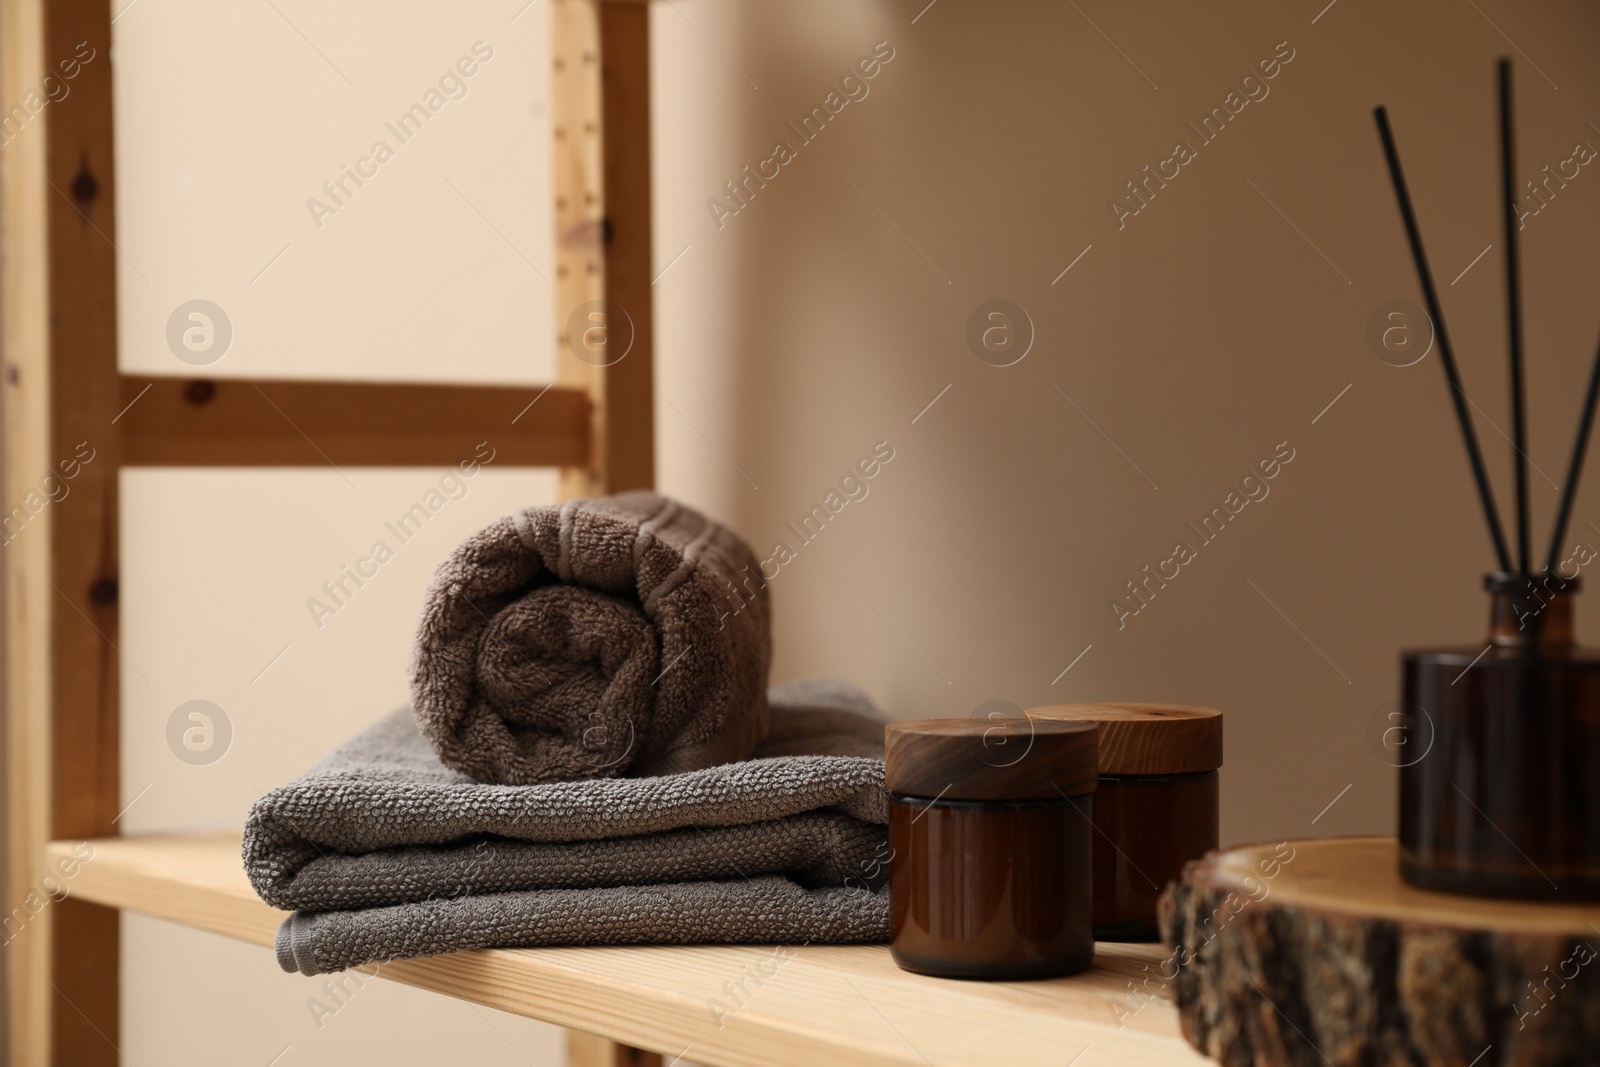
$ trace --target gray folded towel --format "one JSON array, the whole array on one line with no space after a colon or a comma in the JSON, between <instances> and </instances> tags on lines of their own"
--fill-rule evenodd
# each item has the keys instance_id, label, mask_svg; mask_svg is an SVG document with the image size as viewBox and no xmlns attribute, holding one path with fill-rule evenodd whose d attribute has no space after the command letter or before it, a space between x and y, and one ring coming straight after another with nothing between
<instances>
[{"instance_id":1,"label":"gray folded towel","mask_svg":"<svg viewBox=\"0 0 1600 1067\"><path fill-rule=\"evenodd\" d=\"M844 682L806 681L771 690L771 732L748 760L666 776L597 779L518 786L479 783L443 766L403 709L350 740L294 782L271 791L253 806L245 828L242 859L252 884L269 905L297 910L278 931L278 959L284 969L315 974L385 960L482 947L570 944L863 942L887 939L887 799L883 788L882 721L863 692Z\"/></svg>"},{"instance_id":2,"label":"gray folded towel","mask_svg":"<svg viewBox=\"0 0 1600 1067\"><path fill-rule=\"evenodd\" d=\"M277 960L284 971L316 975L379 962L482 948L608 944L844 944L886 941L888 920L887 889L833 888L807 890L780 876L759 876L745 880L494 894L350 912L295 913L279 928L275 943Z\"/></svg>"},{"instance_id":3,"label":"gray folded towel","mask_svg":"<svg viewBox=\"0 0 1600 1067\"><path fill-rule=\"evenodd\" d=\"M679 773L746 757L767 730L766 684L771 652L768 596L756 556L734 533L695 512L649 491L529 509L501 520L468 538L439 566L424 602L411 669L412 704L422 731L445 765L480 781L521 785L583 778Z\"/></svg>"}]
</instances>

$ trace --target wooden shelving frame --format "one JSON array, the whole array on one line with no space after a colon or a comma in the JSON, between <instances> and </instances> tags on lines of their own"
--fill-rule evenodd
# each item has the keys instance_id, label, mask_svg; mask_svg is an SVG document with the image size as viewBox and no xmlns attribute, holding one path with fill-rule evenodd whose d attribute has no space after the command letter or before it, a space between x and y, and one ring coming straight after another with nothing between
<instances>
[{"instance_id":1,"label":"wooden shelving frame","mask_svg":"<svg viewBox=\"0 0 1600 1067\"><path fill-rule=\"evenodd\" d=\"M554 337L559 379L547 390L348 382L207 380L122 375L118 370L110 4L105 0L0 0L0 101L21 102L56 60L86 40L103 59L83 65L68 98L43 109L0 150L0 205L5 497L9 507L85 440L96 450L94 462L80 467L68 502L41 510L5 548L5 908L25 910L5 948L6 1053L12 1065L117 1063L119 900L81 896L31 912L26 905L44 871L46 842L114 836L119 808L118 473L125 466L452 465L471 451L485 422L522 413L506 441L496 438L497 465L559 466L567 495L646 487L653 482L648 6L638 3L550 0L558 323L585 300L625 308L635 337L626 357L608 367L591 366ZM634 1051L581 1037L573 1055L588 1062L645 1063Z\"/></svg>"}]
</instances>

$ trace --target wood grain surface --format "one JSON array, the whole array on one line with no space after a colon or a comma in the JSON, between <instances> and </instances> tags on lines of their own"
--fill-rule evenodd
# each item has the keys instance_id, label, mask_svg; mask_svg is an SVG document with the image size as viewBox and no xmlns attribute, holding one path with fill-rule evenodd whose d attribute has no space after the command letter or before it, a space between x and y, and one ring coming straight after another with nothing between
<instances>
[{"instance_id":1,"label":"wood grain surface","mask_svg":"<svg viewBox=\"0 0 1600 1067\"><path fill-rule=\"evenodd\" d=\"M1226 1064L1336 1065L1377 1063L1566 1065L1600 1062L1600 907L1493 900L1427 892L1400 881L1397 845L1393 838L1342 838L1287 842L1214 853L1190 865L1162 899L1162 923L1184 1034L1200 1049Z\"/></svg>"},{"instance_id":2,"label":"wood grain surface","mask_svg":"<svg viewBox=\"0 0 1600 1067\"><path fill-rule=\"evenodd\" d=\"M1097 703L1046 706L1028 709L1027 715L1035 720L1089 722L1099 726L1099 773L1107 775L1164 775L1213 771L1223 764L1223 718L1221 712L1212 708L1186 705L1145 703Z\"/></svg>"},{"instance_id":3,"label":"wood grain surface","mask_svg":"<svg viewBox=\"0 0 1600 1067\"><path fill-rule=\"evenodd\" d=\"M1091 724L1035 721L1024 717L992 719L936 719L889 723L885 735L885 768L887 789L899 795L931 799L984 801L1052 800L1091 793L1097 784L1095 727Z\"/></svg>"},{"instance_id":4,"label":"wood grain surface","mask_svg":"<svg viewBox=\"0 0 1600 1067\"><path fill-rule=\"evenodd\" d=\"M380 965L379 976L593 1034L605 1039L715 1067L948 1067L959 1065L1060 1066L1081 1055L1074 1067L1147 1067L1206 1063L1181 1039L1172 1005L1133 993L1165 953L1158 946L1101 944L1093 968L1072 978L1018 984L937 980L899 970L885 946L662 946L485 950ZM92 855L69 881L72 895L268 946L284 913L270 908L252 893L241 867L236 832L90 840ZM49 849L52 859L71 855L83 842L57 841ZM260 958L262 968L277 967L269 949Z\"/></svg>"}]
</instances>

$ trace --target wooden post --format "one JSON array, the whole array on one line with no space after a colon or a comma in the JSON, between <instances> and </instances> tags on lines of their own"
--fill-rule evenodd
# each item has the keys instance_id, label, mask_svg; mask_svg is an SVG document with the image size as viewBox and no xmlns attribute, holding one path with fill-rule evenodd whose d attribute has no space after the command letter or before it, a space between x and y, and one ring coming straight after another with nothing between
<instances>
[{"instance_id":1,"label":"wooden post","mask_svg":"<svg viewBox=\"0 0 1600 1067\"><path fill-rule=\"evenodd\" d=\"M602 169L599 0L551 0L552 107L551 112L555 205L555 298L553 304L558 382L588 391L592 402L590 466L564 468L561 493L565 499L603 493L608 458L605 452L605 372L601 365L612 326L601 306L605 293L604 180Z\"/></svg>"},{"instance_id":2,"label":"wooden post","mask_svg":"<svg viewBox=\"0 0 1600 1067\"><path fill-rule=\"evenodd\" d=\"M663 1057L659 1054L644 1051L617 1043L585 1032L569 1030L567 1034L567 1067L663 1067Z\"/></svg>"},{"instance_id":3,"label":"wooden post","mask_svg":"<svg viewBox=\"0 0 1600 1067\"><path fill-rule=\"evenodd\" d=\"M605 280L607 302L625 311L633 329L632 347L627 356L606 370L604 419L600 422L607 492L654 486L653 295L652 194L649 34L650 4L613 0L600 6L603 163L607 238Z\"/></svg>"},{"instance_id":4,"label":"wooden post","mask_svg":"<svg viewBox=\"0 0 1600 1067\"><path fill-rule=\"evenodd\" d=\"M0 185L4 185L4 389L6 441L4 514L7 660L7 899L8 1047L12 1063L114 1064L117 1060L118 915L115 911L70 900L48 903L43 852L46 839L114 835L119 803L117 546L118 433L113 421L121 405L116 363L116 271L109 5L102 0L4 0L0 29L4 42L3 98L11 121L0 157ZM39 106L47 77L71 85L65 98ZM51 485L67 485L67 495L52 501Z\"/></svg>"},{"instance_id":5,"label":"wooden post","mask_svg":"<svg viewBox=\"0 0 1600 1067\"><path fill-rule=\"evenodd\" d=\"M590 466L564 470L562 495L569 497L653 486L652 298L648 3L552 0L552 130L555 174L556 296L554 304L559 382L587 390L592 400Z\"/></svg>"},{"instance_id":6,"label":"wooden post","mask_svg":"<svg viewBox=\"0 0 1600 1067\"><path fill-rule=\"evenodd\" d=\"M4 546L6 671L5 892L3 903L7 993L6 1048L9 1064L45 1062L49 1003L42 995L48 970L48 934L25 907L41 848L49 835L49 738L47 717L39 712L49 701L48 632L36 619L38 593L49 565L48 534L36 529L29 540ZM46 209L45 156L42 131L25 129L0 148L0 232L6 240L0 260L5 380L23 359L31 371L41 363L48 344ZM15 100L42 76L42 3L7 0L0 7L0 99ZM4 402L5 464L4 499L9 501L19 485L46 465L48 426L42 406L17 404L20 380L0 386ZM29 379L30 392L44 381Z\"/></svg>"}]
</instances>

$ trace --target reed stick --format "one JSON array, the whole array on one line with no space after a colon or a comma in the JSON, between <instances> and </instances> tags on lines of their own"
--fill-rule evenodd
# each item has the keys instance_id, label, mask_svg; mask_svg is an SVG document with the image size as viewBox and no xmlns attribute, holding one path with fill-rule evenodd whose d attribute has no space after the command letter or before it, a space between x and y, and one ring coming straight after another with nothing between
<instances>
[{"instance_id":1,"label":"reed stick","mask_svg":"<svg viewBox=\"0 0 1600 1067\"><path fill-rule=\"evenodd\" d=\"M1596 411L1597 397L1600 397L1600 346L1597 346L1595 358L1592 366L1577 433L1567 471L1553 528L1545 570L1549 572L1555 568L1569 521Z\"/></svg>"},{"instance_id":2,"label":"reed stick","mask_svg":"<svg viewBox=\"0 0 1600 1067\"><path fill-rule=\"evenodd\" d=\"M1459 375L1395 146L1385 109L1379 106L1374 113L1392 182L1428 313L1431 319L1452 401L1500 569L1508 573L1512 569L1504 535L1460 383Z\"/></svg>"},{"instance_id":3,"label":"reed stick","mask_svg":"<svg viewBox=\"0 0 1600 1067\"><path fill-rule=\"evenodd\" d=\"M1523 341L1520 272L1519 234L1520 224L1516 204L1511 73L1509 60L1501 59L1498 64L1499 111L1504 234L1508 340L1511 388L1514 482L1516 503L1517 557L1519 573L1529 576L1529 535L1528 470L1523 361Z\"/></svg>"}]
</instances>

